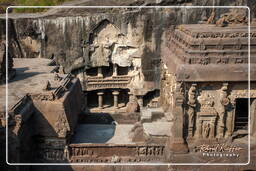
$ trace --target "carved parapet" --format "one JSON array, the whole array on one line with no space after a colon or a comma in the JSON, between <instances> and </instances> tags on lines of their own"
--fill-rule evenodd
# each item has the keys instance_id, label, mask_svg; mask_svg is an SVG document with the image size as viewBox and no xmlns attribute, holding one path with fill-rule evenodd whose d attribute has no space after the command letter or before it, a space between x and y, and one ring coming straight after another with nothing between
<instances>
[{"instance_id":1,"label":"carved parapet","mask_svg":"<svg viewBox=\"0 0 256 171\"><path fill-rule=\"evenodd\" d=\"M11 127L12 132L16 135L18 135L20 128L21 130L22 123L29 119L32 114L34 109L32 103L33 105L30 95L27 94L22 98L12 107L8 113L10 119L8 119L8 123Z\"/></svg>"},{"instance_id":2,"label":"carved parapet","mask_svg":"<svg viewBox=\"0 0 256 171\"><path fill-rule=\"evenodd\" d=\"M62 97L63 95L68 89L70 85L73 78L71 74L69 74L61 81L61 85L53 92L54 96L58 99Z\"/></svg>"},{"instance_id":3,"label":"carved parapet","mask_svg":"<svg viewBox=\"0 0 256 171\"><path fill-rule=\"evenodd\" d=\"M85 84L85 88L87 91L100 89L113 88L127 88L131 80L131 77L129 76L114 76L112 77L107 78L97 77L87 77L87 78L84 83Z\"/></svg>"},{"instance_id":4,"label":"carved parapet","mask_svg":"<svg viewBox=\"0 0 256 171\"><path fill-rule=\"evenodd\" d=\"M47 93L42 93L36 94L32 94L31 97L33 100L38 100L42 101L46 100L47 101L51 101L55 100L55 97L53 93L51 92Z\"/></svg>"},{"instance_id":5,"label":"carved parapet","mask_svg":"<svg viewBox=\"0 0 256 171\"><path fill-rule=\"evenodd\" d=\"M28 102L31 101L30 95L28 94L27 94L19 100L12 108L11 106L10 112L14 113L15 114L21 113L19 112L24 108L25 104L26 106Z\"/></svg>"},{"instance_id":6,"label":"carved parapet","mask_svg":"<svg viewBox=\"0 0 256 171\"><path fill-rule=\"evenodd\" d=\"M70 149L70 158L72 162L100 162L98 163L105 162L103 163L112 162L140 162L159 161L163 161L164 159L164 153L165 147L164 145L144 144L117 144L119 145L113 144L71 144L69 145Z\"/></svg>"}]
</instances>

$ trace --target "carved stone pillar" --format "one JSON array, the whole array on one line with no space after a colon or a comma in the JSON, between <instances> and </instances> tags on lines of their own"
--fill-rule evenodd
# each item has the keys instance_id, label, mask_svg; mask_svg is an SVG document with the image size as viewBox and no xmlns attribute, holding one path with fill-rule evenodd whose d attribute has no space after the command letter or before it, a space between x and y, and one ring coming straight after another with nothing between
<instances>
[{"instance_id":1,"label":"carved stone pillar","mask_svg":"<svg viewBox=\"0 0 256 171\"><path fill-rule=\"evenodd\" d=\"M113 76L117 76L117 64L113 64Z\"/></svg>"},{"instance_id":2,"label":"carved stone pillar","mask_svg":"<svg viewBox=\"0 0 256 171\"><path fill-rule=\"evenodd\" d=\"M174 153L187 153L188 151L188 147L184 140L183 134L184 128L184 109L183 111L184 96L182 92L181 84L179 82L176 87L175 94L174 92L175 105L172 112L174 116L174 120L172 128L172 135L169 140L169 146L170 150Z\"/></svg>"},{"instance_id":3,"label":"carved stone pillar","mask_svg":"<svg viewBox=\"0 0 256 171\"><path fill-rule=\"evenodd\" d=\"M98 106L101 110L103 107L103 94L105 93L101 92L99 92L97 93L98 97Z\"/></svg>"},{"instance_id":4,"label":"carved stone pillar","mask_svg":"<svg viewBox=\"0 0 256 171\"><path fill-rule=\"evenodd\" d=\"M96 76L100 77L103 77L102 71L102 67L98 67L98 75Z\"/></svg>"},{"instance_id":5,"label":"carved stone pillar","mask_svg":"<svg viewBox=\"0 0 256 171\"><path fill-rule=\"evenodd\" d=\"M119 92L117 91L115 91L112 93L114 97L114 108L118 108L118 98Z\"/></svg>"},{"instance_id":6,"label":"carved stone pillar","mask_svg":"<svg viewBox=\"0 0 256 171\"><path fill-rule=\"evenodd\" d=\"M227 137L227 138L232 136L234 129L234 121L236 102L235 97L234 99L230 99L230 104L231 104L228 113L227 111L226 124L226 132L225 137Z\"/></svg>"}]
</instances>

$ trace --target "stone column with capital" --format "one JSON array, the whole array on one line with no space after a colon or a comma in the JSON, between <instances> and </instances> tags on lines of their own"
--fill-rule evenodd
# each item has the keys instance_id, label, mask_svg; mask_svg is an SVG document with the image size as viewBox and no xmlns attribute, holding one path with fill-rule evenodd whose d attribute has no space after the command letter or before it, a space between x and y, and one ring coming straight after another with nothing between
<instances>
[{"instance_id":1,"label":"stone column with capital","mask_svg":"<svg viewBox=\"0 0 256 171\"><path fill-rule=\"evenodd\" d=\"M112 93L114 97L114 108L118 108L118 98L119 92L117 91L115 91Z\"/></svg>"},{"instance_id":2,"label":"stone column with capital","mask_svg":"<svg viewBox=\"0 0 256 171\"><path fill-rule=\"evenodd\" d=\"M98 108L102 109L103 107L103 94L105 93L101 92L99 92L97 93L98 97Z\"/></svg>"}]
</instances>

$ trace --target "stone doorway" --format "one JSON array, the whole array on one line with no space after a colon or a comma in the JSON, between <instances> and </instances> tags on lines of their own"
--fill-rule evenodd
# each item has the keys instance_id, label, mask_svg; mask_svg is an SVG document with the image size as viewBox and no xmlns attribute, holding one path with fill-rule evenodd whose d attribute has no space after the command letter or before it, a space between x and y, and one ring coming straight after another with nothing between
<instances>
[{"instance_id":1,"label":"stone doorway","mask_svg":"<svg viewBox=\"0 0 256 171\"><path fill-rule=\"evenodd\" d=\"M248 122L249 106L248 108L249 99L247 98L240 98L236 99L236 107L235 116L234 131L243 130L248 130Z\"/></svg>"}]
</instances>

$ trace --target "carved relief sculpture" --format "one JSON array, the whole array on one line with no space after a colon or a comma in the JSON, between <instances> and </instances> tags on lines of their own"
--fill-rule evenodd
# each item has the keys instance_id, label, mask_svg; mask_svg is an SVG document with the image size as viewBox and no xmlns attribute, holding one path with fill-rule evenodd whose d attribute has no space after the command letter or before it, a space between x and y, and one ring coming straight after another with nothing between
<instances>
[{"instance_id":1,"label":"carved relief sculpture","mask_svg":"<svg viewBox=\"0 0 256 171\"><path fill-rule=\"evenodd\" d=\"M188 137L192 137L193 136L194 128L195 115L196 101L196 84L192 84L189 90L188 95L188 112L187 110L188 117Z\"/></svg>"},{"instance_id":2,"label":"carved relief sculpture","mask_svg":"<svg viewBox=\"0 0 256 171\"><path fill-rule=\"evenodd\" d=\"M219 114L218 129L218 137L220 138L224 136L225 130L225 125L226 127L225 123L226 107L230 102L228 98L227 97L228 83L223 83L223 85L221 89L220 96L220 104L221 102L220 110L218 116Z\"/></svg>"},{"instance_id":3,"label":"carved relief sculpture","mask_svg":"<svg viewBox=\"0 0 256 171\"><path fill-rule=\"evenodd\" d=\"M65 114L59 114L59 116L57 122L55 123L55 127L56 133L57 133L59 137L66 137L67 131L69 131L69 126L65 116L63 115Z\"/></svg>"},{"instance_id":4,"label":"carved relief sculpture","mask_svg":"<svg viewBox=\"0 0 256 171\"><path fill-rule=\"evenodd\" d=\"M209 138L211 139L215 137L215 128L217 117L217 113L214 107L214 101L212 96L204 93L204 94L201 95L198 100L199 101L201 105L200 110L201 111L197 113L196 128L196 134L195 132L197 138L202 138L204 139Z\"/></svg>"}]
</instances>

